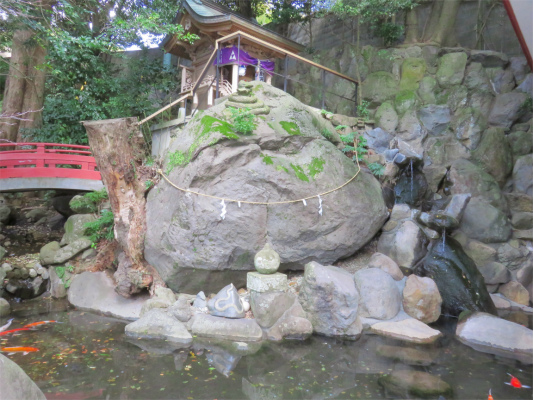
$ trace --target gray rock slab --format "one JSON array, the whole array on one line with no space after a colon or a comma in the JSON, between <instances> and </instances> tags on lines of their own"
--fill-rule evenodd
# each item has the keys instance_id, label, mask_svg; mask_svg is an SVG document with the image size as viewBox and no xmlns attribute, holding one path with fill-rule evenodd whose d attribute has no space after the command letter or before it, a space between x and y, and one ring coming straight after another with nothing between
<instances>
[{"instance_id":1,"label":"gray rock slab","mask_svg":"<svg viewBox=\"0 0 533 400\"><path fill-rule=\"evenodd\" d=\"M432 104L421 108L418 112L418 116L424 127L429 134L435 136L440 135L446 130L449 125L451 121L451 115L450 110L447 106L441 105L436 105Z\"/></svg>"},{"instance_id":2,"label":"gray rock slab","mask_svg":"<svg viewBox=\"0 0 533 400\"><path fill-rule=\"evenodd\" d=\"M115 285L112 279L107 276L104 272L85 272L75 276L72 280L68 293L68 299L71 304L79 309L101 313L105 315L111 316L128 320L135 320L139 318L142 306L149 297L144 295L128 298L124 298L115 292Z\"/></svg>"},{"instance_id":3,"label":"gray rock slab","mask_svg":"<svg viewBox=\"0 0 533 400\"><path fill-rule=\"evenodd\" d=\"M388 321L376 323L371 326L371 331L379 335L413 343L432 343L443 335L441 332L430 327L424 323L415 319L405 319L397 322L390 322Z\"/></svg>"},{"instance_id":4,"label":"gray rock slab","mask_svg":"<svg viewBox=\"0 0 533 400\"><path fill-rule=\"evenodd\" d=\"M0 399L5 400L13 400L17 399L32 400L46 400L46 397L36 384L30 378L17 364L0 353L0 389L1 387Z\"/></svg>"},{"instance_id":5,"label":"gray rock slab","mask_svg":"<svg viewBox=\"0 0 533 400\"><path fill-rule=\"evenodd\" d=\"M510 128L517 119L525 113L523 105L526 101L528 97L525 93L517 92L498 94L496 97L488 120L491 125L498 126L506 128Z\"/></svg>"},{"instance_id":6,"label":"gray rock slab","mask_svg":"<svg viewBox=\"0 0 533 400\"><path fill-rule=\"evenodd\" d=\"M183 323L172 316L164 310L160 309L152 309L145 314L138 320L126 325L125 330L125 334L128 336L143 339L161 339L174 342L187 343L191 343L193 339L191 335Z\"/></svg>"},{"instance_id":7,"label":"gray rock slab","mask_svg":"<svg viewBox=\"0 0 533 400\"><path fill-rule=\"evenodd\" d=\"M527 328L519 324L496 317L486 313L476 312L470 316L465 320L459 322L456 329L456 337L463 343L475 349L475 350L498 355L515 359L527 364L533 364L533 330Z\"/></svg>"},{"instance_id":8,"label":"gray rock slab","mask_svg":"<svg viewBox=\"0 0 533 400\"><path fill-rule=\"evenodd\" d=\"M203 314L197 314L190 320L190 327L193 334L203 337L215 338L227 340L241 341L248 342L259 341L263 338L263 333L260 327L254 319L231 319Z\"/></svg>"}]
</instances>

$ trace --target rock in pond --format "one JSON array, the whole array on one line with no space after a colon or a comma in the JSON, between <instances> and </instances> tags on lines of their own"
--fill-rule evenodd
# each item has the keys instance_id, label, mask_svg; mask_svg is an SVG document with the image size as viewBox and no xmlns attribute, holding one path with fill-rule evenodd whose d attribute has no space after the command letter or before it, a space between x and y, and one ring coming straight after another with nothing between
<instances>
[{"instance_id":1,"label":"rock in pond","mask_svg":"<svg viewBox=\"0 0 533 400\"><path fill-rule=\"evenodd\" d=\"M427 366L434 364L434 359L425 351L419 350L412 348L387 345L380 345L377 349L377 354L384 357L399 361L403 363L408 365Z\"/></svg>"},{"instance_id":2,"label":"rock in pond","mask_svg":"<svg viewBox=\"0 0 533 400\"><path fill-rule=\"evenodd\" d=\"M203 337L239 341L259 341L263 338L263 333L260 326L252 319L231 319L203 314L196 314L189 323L192 334Z\"/></svg>"},{"instance_id":3,"label":"rock in pond","mask_svg":"<svg viewBox=\"0 0 533 400\"><path fill-rule=\"evenodd\" d=\"M83 310L98 312L107 315L129 320L135 320L139 318L142 307L145 301L149 298L148 294L129 298L126 298L116 293L113 280L107 276L104 272L85 272L75 276L72 281L68 293L68 299L71 304L76 307Z\"/></svg>"},{"instance_id":4,"label":"rock in pond","mask_svg":"<svg viewBox=\"0 0 533 400\"><path fill-rule=\"evenodd\" d=\"M46 400L45 396L39 388L19 366L8 358L1 354L0 355L0 386L1 390L0 395L0 399L5 400L21 399L28 400Z\"/></svg>"},{"instance_id":5,"label":"rock in pond","mask_svg":"<svg viewBox=\"0 0 533 400\"><path fill-rule=\"evenodd\" d=\"M416 275L430 277L435 281L442 299L442 314L447 315L457 316L464 310L489 312L496 315L497 311L486 288L483 277L477 268L474 262L464 251L459 243L447 236L445 241L432 241L428 253L416 271Z\"/></svg>"},{"instance_id":6,"label":"rock in pond","mask_svg":"<svg viewBox=\"0 0 533 400\"><path fill-rule=\"evenodd\" d=\"M406 392L417 398L436 398L440 396L448 396L452 394L452 390L450 385L438 377L430 374L426 372L410 370L398 370L389 375L379 376L378 383L389 391L397 395L405 396Z\"/></svg>"},{"instance_id":7,"label":"rock in pond","mask_svg":"<svg viewBox=\"0 0 533 400\"><path fill-rule=\"evenodd\" d=\"M400 321L393 321L391 322L387 321L376 323L371 326L371 331L379 335L405 341L415 343L432 343L443 335L441 332L430 327L422 322L412 318L408 318Z\"/></svg>"},{"instance_id":8,"label":"rock in pond","mask_svg":"<svg viewBox=\"0 0 533 400\"><path fill-rule=\"evenodd\" d=\"M519 324L499 318L489 314L480 312L477 312L470 315L458 323L456 330L456 337L463 343L475 349L475 350L498 355L515 359L527 364L533 364L533 330L527 328Z\"/></svg>"},{"instance_id":9,"label":"rock in pond","mask_svg":"<svg viewBox=\"0 0 533 400\"><path fill-rule=\"evenodd\" d=\"M188 343L192 342L192 337L183 323L179 321L164 310L155 308L149 311L138 320L125 326L125 334L128 336L143 339L158 339L175 342Z\"/></svg>"},{"instance_id":10,"label":"rock in pond","mask_svg":"<svg viewBox=\"0 0 533 400\"><path fill-rule=\"evenodd\" d=\"M337 267L321 265L313 261L305 266L304 279L299 294L299 300L313 326L314 331L320 334L328 336L337 336L354 339L361 335L362 325L357 316L360 297L352 275Z\"/></svg>"},{"instance_id":11,"label":"rock in pond","mask_svg":"<svg viewBox=\"0 0 533 400\"><path fill-rule=\"evenodd\" d=\"M211 315L229 318L244 318L245 314L245 311L239 295L233 284L231 284L226 286L218 292L216 296L211 299L207 302L207 306Z\"/></svg>"},{"instance_id":12,"label":"rock in pond","mask_svg":"<svg viewBox=\"0 0 533 400\"><path fill-rule=\"evenodd\" d=\"M268 241L280 256L280 269L302 269L305 264L312 261L329 264L353 254L370 240L380 229L387 215L379 181L371 174L361 171L351 183L322 199L322 216L318 214L319 198L309 199L306 207L301 201L284 205L273 205L226 203L223 220L221 201L180 191L163 180L149 192L146 206L147 224L145 255L147 261L156 268L167 285L176 292L196 293L200 290L215 292L231 282L237 287L244 286L246 275L243 271L254 270L253 257ZM269 85L252 82L254 95L271 109L267 121L256 117L257 126L252 135L238 135L233 132L231 123L226 120L224 101L195 116L177 141L172 142L168 153L185 154L183 164L168 170L168 179L176 185L210 195L241 200L268 202L295 200L324 192L341 185L353 177L357 171L355 164L325 138L312 123L318 117L304 105L289 95Z\"/></svg>"}]
</instances>

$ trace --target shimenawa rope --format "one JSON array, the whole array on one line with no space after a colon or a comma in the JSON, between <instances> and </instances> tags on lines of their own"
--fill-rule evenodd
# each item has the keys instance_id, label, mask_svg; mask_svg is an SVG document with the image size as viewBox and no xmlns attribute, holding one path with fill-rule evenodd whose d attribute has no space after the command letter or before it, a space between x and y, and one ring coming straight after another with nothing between
<instances>
[{"instance_id":1,"label":"shimenawa rope","mask_svg":"<svg viewBox=\"0 0 533 400\"><path fill-rule=\"evenodd\" d=\"M160 168L156 171L172 186L177 189L181 191L219 200L226 202L233 202L245 204L264 205L275 205L302 202L305 204L305 200L315 198L319 198L326 195L341 189L342 188L347 185L355 179L361 170L358 158L355 151L356 162L358 169L354 176L343 184L335 188L325 192L315 195L295 200L280 201L270 202L260 202L254 201L238 200L216 196L202 193L198 192L188 189L179 187L169 180L169 179Z\"/></svg>"}]
</instances>

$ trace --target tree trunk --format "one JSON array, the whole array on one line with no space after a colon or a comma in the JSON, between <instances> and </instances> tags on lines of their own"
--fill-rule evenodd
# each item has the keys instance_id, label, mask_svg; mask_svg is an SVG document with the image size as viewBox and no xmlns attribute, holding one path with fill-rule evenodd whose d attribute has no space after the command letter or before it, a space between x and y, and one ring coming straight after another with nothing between
<instances>
[{"instance_id":1,"label":"tree trunk","mask_svg":"<svg viewBox=\"0 0 533 400\"><path fill-rule=\"evenodd\" d=\"M37 68L45 62L46 50L37 44L27 45L34 34L31 30L19 29L14 32L13 39L12 53L2 108L2 114L5 118L6 123L1 126L0 138L13 142L20 142L28 140L22 137L25 130L41 127L42 122L42 109L44 98L45 70Z\"/></svg>"},{"instance_id":2,"label":"tree trunk","mask_svg":"<svg viewBox=\"0 0 533 400\"><path fill-rule=\"evenodd\" d=\"M17 138L17 142L28 141L32 140L23 136L31 135L28 130L42 127L42 109L44 102L45 80L46 76L44 68L37 68L45 62L46 53L46 49L40 46L34 46L30 51L28 58L27 74L25 84L24 97L22 107L22 111L30 111L20 123Z\"/></svg>"},{"instance_id":3,"label":"tree trunk","mask_svg":"<svg viewBox=\"0 0 533 400\"><path fill-rule=\"evenodd\" d=\"M434 34L436 27L438 23L442 8L444 1L437 0L433 0L433 1L429 18L426 23L424 29L423 35L423 40L426 41Z\"/></svg>"},{"instance_id":4,"label":"tree trunk","mask_svg":"<svg viewBox=\"0 0 533 400\"><path fill-rule=\"evenodd\" d=\"M417 11L416 7L406 12L406 30L404 43L407 44L418 43L418 20Z\"/></svg>"},{"instance_id":5,"label":"tree trunk","mask_svg":"<svg viewBox=\"0 0 533 400\"><path fill-rule=\"evenodd\" d=\"M2 106L2 113L4 120L0 128L0 139L11 142L16 142L20 123L16 116L22 112L22 107L24 96L26 72L26 56L25 51L26 43L32 34L30 30L15 30L13 37L12 53Z\"/></svg>"},{"instance_id":6,"label":"tree trunk","mask_svg":"<svg viewBox=\"0 0 533 400\"><path fill-rule=\"evenodd\" d=\"M439 18L434 30L429 40L432 43L443 46L453 46L457 44L455 39L454 28L458 10L461 0L446 0L438 3L442 3Z\"/></svg>"},{"instance_id":7,"label":"tree trunk","mask_svg":"<svg viewBox=\"0 0 533 400\"><path fill-rule=\"evenodd\" d=\"M124 118L108 120L82 122L88 134L89 142L108 193L114 217L115 229L115 237L122 252L118 258L119 263L115 276L117 283L116 291L126 297L146 289L154 290L158 286L164 286L164 283L155 269L144 260L144 236L146 231L145 196L146 188L144 183L146 179L153 178L153 172L142 165L146 147L143 137L136 124L138 118Z\"/></svg>"}]
</instances>

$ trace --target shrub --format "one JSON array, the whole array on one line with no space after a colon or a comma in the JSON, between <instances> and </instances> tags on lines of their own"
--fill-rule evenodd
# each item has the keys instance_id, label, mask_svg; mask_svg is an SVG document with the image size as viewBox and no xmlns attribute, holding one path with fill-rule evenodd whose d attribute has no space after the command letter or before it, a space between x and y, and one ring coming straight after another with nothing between
<instances>
[{"instance_id":1,"label":"shrub","mask_svg":"<svg viewBox=\"0 0 533 400\"><path fill-rule=\"evenodd\" d=\"M103 210L100 217L96 221L89 222L84 225L85 229L85 234L89 236L90 240L94 243L98 242L100 239L113 240L114 236L113 228L114 226L114 216L112 212L108 210Z\"/></svg>"}]
</instances>

